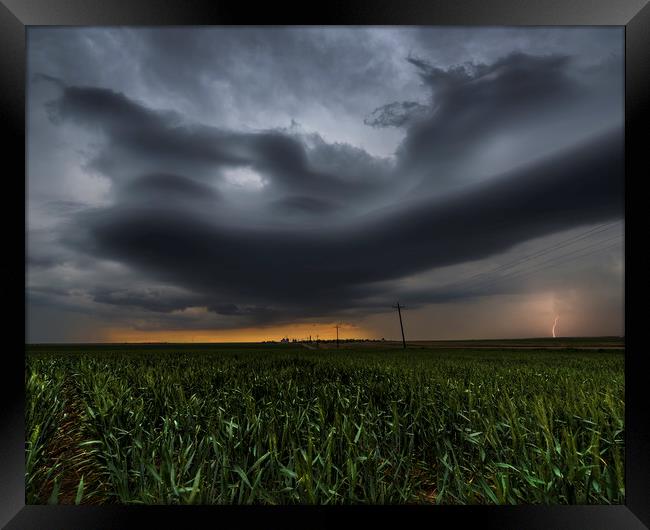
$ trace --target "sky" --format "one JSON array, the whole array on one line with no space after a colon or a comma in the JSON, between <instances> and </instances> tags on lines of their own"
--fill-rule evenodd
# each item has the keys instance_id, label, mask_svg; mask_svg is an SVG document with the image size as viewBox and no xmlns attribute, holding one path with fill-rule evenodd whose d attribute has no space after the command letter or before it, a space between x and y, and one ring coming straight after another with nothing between
<instances>
[{"instance_id":1,"label":"sky","mask_svg":"<svg viewBox=\"0 0 650 530\"><path fill-rule=\"evenodd\" d=\"M624 38L623 27L32 27L28 28L26 224L26 342L247 341L335 337L337 323L341 338L400 338L395 303L402 304L406 340L536 337L551 336L555 319L557 336L624 335L624 174L623 170Z\"/></svg>"}]
</instances>

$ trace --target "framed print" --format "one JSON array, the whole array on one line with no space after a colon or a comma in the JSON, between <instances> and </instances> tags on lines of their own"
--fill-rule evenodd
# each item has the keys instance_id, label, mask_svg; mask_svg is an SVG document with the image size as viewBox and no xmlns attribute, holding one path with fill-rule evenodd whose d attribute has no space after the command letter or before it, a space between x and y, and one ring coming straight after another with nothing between
<instances>
[{"instance_id":1,"label":"framed print","mask_svg":"<svg viewBox=\"0 0 650 530\"><path fill-rule=\"evenodd\" d=\"M9 234L22 214L26 226L4 261L6 300L23 300L23 327L11 321L4 369L2 523L7 528L125 528L205 517L223 524L310 525L398 523L417 514L438 525L478 525L489 528L650 528L650 425L644 403L645 356L632 303L641 299L631 254L640 182L649 171L642 131L647 128L650 67L650 8L645 1L603 2L352 2L264 8L226 2L23 2L4 0L0 10L5 157L14 162L5 179L11 186L3 213ZM6 306L10 320L19 320L15 302ZM20 273L15 254L24 251L25 267Z\"/></svg>"}]
</instances>

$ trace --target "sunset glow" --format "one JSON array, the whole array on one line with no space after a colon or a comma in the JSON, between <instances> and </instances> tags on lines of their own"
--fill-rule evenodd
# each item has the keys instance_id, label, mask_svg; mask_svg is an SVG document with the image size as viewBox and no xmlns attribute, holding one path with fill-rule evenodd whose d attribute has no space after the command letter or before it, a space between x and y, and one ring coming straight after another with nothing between
<instances>
[{"instance_id":1,"label":"sunset glow","mask_svg":"<svg viewBox=\"0 0 650 530\"><path fill-rule=\"evenodd\" d=\"M123 329L116 328L108 330L105 339L101 342L114 342L118 343L131 342L204 343L221 342L248 342L279 341L285 337L300 341L309 340L310 335L313 341L320 340L331 340L336 339L335 321L331 323L306 323L290 324L265 328L249 328L230 330L145 330ZM343 323L339 325L339 339L343 340L351 338L376 338L371 331L355 325Z\"/></svg>"}]
</instances>

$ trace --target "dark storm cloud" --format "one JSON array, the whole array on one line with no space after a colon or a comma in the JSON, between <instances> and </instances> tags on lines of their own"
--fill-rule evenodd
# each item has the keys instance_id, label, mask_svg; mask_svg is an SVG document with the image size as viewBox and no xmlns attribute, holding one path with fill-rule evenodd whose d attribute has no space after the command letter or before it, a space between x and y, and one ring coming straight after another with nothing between
<instances>
[{"instance_id":1,"label":"dark storm cloud","mask_svg":"<svg viewBox=\"0 0 650 530\"><path fill-rule=\"evenodd\" d=\"M430 138L437 145L442 138L442 132L481 134L485 131L480 130L474 133L473 127L480 125L486 127L496 127L508 122L516 122L536 111L532 103L545 107L574 101L580 93L578 83L569 77L567 70L570 58L566 56L554 56L538 57L520 53L513 53L489 65L472 63L445 68L435 67L423 59L411 57L406 60L416 67L422 82L431 89L431 101L428 107L412 102L392 103L373 111L394 114L401 112L414 113L435 113L427 124L416 128L413 132L421 134L426 131L436 135ZM387 125L397 125L389 119ZM376 125L383 125L380 120Z\"/></svg>"},{"instance_id":2,"label":"dark storm cloud","mask_svg":"<svg viewBox=\"0 0 650 530\"><path fill-rule=\"evenodd\" d=\"M237 136L233 137L216 129L184 125L180 116L174 112L154 111L129 99L123 94L102 88L69 86L65 88L60 98L49 103L50 116L57 122L67 120L101 130L107 136L109 144L95 164L110 176L115 176L112 168L126 165L133 160L126 159L110 160L116 155L120 154L144 160L155 161L159 164L175 160L189 160L198 165L202 164L239 163L246 161L245 155L236 155L238 149L243 151L242 138Z\"/></svg>"},{"instance_id":3,"label":"dark storm cloud","mask_svg":"<svg viewBox=\"0 0 650 530\"><path fill-rule=\"evenodd\" d=\"M430 102L427 106L412 102L395 102L376 109L366 120L372 126L406 126L408 134L398 150L400 170L418 177L423 185L434 185L439 188L447 182L467 179L468 168L458 162L501 135L537 134L538 145L553 134L552 130L561 137L576 125L562 123L569 115L580 128L588 130L586 113L592 113L604 80L609 82L616 77L615 72L607 72L608 66L590 67L595 76L587 86L584 78L577 78L569 56L554 55L534 56L518 52L504 57L491 64L468 63L444 69L434 66L425 60L411 57L407 60L416 67L423 82L430 90Z\"/></svg>"},{"instance_id":4,"label":"dark storm cloud","mask_svg":"<svg viewBox=\"0 0 650 530\"><path fill-rule=\"evenodd\" d=\"M102 132L107 138L89 165L119 182L141 173L149 173L165 166L207 181L225 169L250 167L266 177L278 191L295 193L301 190L321 196L342 196L372 192L385 182L387 171L385 162L369 155L363 150L344 144L327 144L317 135L311 135L308 139L312 146L309 150L300 137L278 130L245 133L186 123L174 112L151 110L114 91L89 87L65 87L61 96L48 104L51 117L55 122L73 122ZM178 182L171 184L169 176L160 185L161 192L182 185ZM187 189L190 179L183 186ZM139 187L146 186L142 180Z\"/></svg>"},{"instance_id":5,"label":"dark storm cloud","mask_svg":"<svg viewBox=\"0 0 650 530\"><path fill-rule=\"evenodd\" d=\"M148 82L158 85L184 99L191 97L198 98L204 106L222 110L228 103L213 96L215 86L233 88L232 97L240 108L251 102L256 106L275 107L279 105L290 110L304 105L305 101L320 102L325 96L342 108L351 110L358 105L359 89L367 86L369 80L378 83L395 73L395 65L379 51L391 45L375 38L372 31L365 31L362 27L353 33L345 28L291 28L266 28L264 32L256 28L222 28L220 32L203 31L185 28L172 28L166 34L156 31L144 30L134 37L146 63L145 76ZM338 71L342 75L330 75Z\"/></svg>"},{"instance_id":6,"label":"dark storm cloud","mask_svg":"<svg viewBox=\"0 0 650 530\"><path fill-rule=\"evenodd\" d=\"M403 127L409 125L415 120L424 118L431 108L416 102L408 101L403 102L395 102L384 105L376 109L368 116L364 119L364 123L369 126L378 128L385 127Z\"/></svg>"},{"instance_id":7,"label":"dark storm cloud","mask_svg":"<svg viewBox=\"0 0 650 530\"><path fill-rule=\"evenodd\" d=\"M55 227L48 227L50 228L31 229L26 232L26 241L29 249L26 258L26 263L29 268L49 269L59 266L64 265L71 255L71 251L60 244L60 237L61 235ZM67 217L84 209L81 208L75 208L71 210L67 208ZM57 214L57 219L61 216L59 207L54 207Z\"/></svg>"},{"instance_id":8,"label":"dark storm cloud","mask_svg":"<svg viewBox=\"0 0 650 530\"><path fill-rule=\"evenodd\" d=\"M137 205L156 204L166 204L170 207L178 207L184 204L188 207L209 207L220 200L220 195L214 188L189 178L170 174L161 173L145 175L131 180L117 190L119 194L117 201L121 203L132 203Z\"/></svg>"},{"instance_id":9,"label":"dark storm cloud","mask_svg":"<svg viewBox=\"0 0 650 530\"><path fill-rule=\"evenodd\" d=\"M131 306L155 312L169 313L173 311L182 310L197 304L198 297L194 296L180 296L153 289L119 289L97 288L92 290L90 294L95 302L119 306Z\"/></svg>"},{"instance_id":10,"label":"dark storm cloud","mask_svg":"<svg viewBox=\"0 0 650 530\"><path fill-rule=\"evenodd\" d=\"M320 171L328 174L340 176L343 181L356 184L360 187L357 191L363 191L363 187L370 188L389 184L393 168L391 164L384 158L372 156L364 150L346 143L328 143L317 134L311 134L303 137L297 136L309 146L308 153L309 163L314 165Z\"/></svg>"},{"instance_id":11,"label":"dark storm cloud","mask_svg":"<svg viewBox=\"0 0 650 530\"><path fill-rule=\"evenodd\" d=\"M29 267L42 268L50 268L60 263L60 260L55 257L49 255L39 254L32 252L30 252L26 260Z\"/></svg>"},{"instance_id":12,"label":"dark storm cloud","mask_svg":"<svg viewBox=\"0 0 650 530\"><path fill-rule=\"evenodd\" d=\"M272 206L275 211L287 214L295 213L310 213L315 215L319 215L334 212L340 207L332 202L319 199L314 197L304 196L290 196L272 202Z\"/></svg>"},{"instance_id":13,"label":"dark storm cloud","mask_svg":"<svg viewBox=\"0 0 650 530\"><path fill-rule=\"evenodd\" d=\"M55 201L48 201L45 205L49 213L59 216L65 216L71 213L77 212L86 208L86 204L79 201L64 201L59 200Z\"/></svg>"},{"instance_id":14,"label":"dark storm cloud","mask_svg":"<svg viewBox=\"0 0 650 530\"><path fill-rule=\"evenodd\" d=\"M190 213L183 214L163 208L129 208L116 206L85 215L79 221L89 232L80 234L77 245L93 254L125 262L146 273L195 291L232 301L237 299L300 307L308 293L311 306L348 306L348 300L373 294L365 284L396 278L423 270L481 258L499 252L528 239L562 229L620 217L623 205L622 131L616 130L587 144L568 150L554 157L444 198L413 202L393 211L376 214L344 228L257 230L218 226Z\"/></svg>"},{"instance_id":15,"label":"dark storm cloud","mask_svg":"<svg viewBox=\"0 0 650 530\"><path fill-rule=\"evenodd\" d=\"M60 45L46 32L33 32L32 51L43 74L33 83L40 102L48 101L49 126L79 150L77 166L60 161L60 174L78 172L103 179L107 192L86 205L81 198L43 196L36 219L49 226L47 239L31 238L29 262L37 274L32 300L80 308L113 323L121 318L139 329L230 327L292 322L331 315L362 315L385 309L399 295L412 304L441 303L527 287L517 283L476 291L462 284L432 290L424 283L403 287L401 281L413 275L494 256L534 238L622 217L622 62L618 55L589 57L589 39L584 40L579 57L544 33L514 46L493 40L484 55L456 55L483 41L467 37L459 48L458 33L443 31L437 41L421 30L383 31L244 29L198 31L176 28L167 30L108 30L68 31L70 38ZM66 146L41 134L30 152L54 159ZM52 186L49 167L33 154L43 191ZM548 38L554 53L530 54ZM37 290L54 281L66 286L58 293ZM385 158L366 148L369 137Z\"/></svg>"}]
</instances>

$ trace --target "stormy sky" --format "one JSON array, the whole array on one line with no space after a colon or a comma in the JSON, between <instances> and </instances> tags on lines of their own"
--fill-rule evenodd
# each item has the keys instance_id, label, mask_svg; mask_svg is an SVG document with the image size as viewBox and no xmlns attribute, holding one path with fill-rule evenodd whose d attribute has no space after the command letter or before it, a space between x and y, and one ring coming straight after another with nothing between
<instances>
[{"instance_id":1,"label":"stormy sky","mask_svg":"<svg viewBox=\"0 0 650 530\"><path fill-rule=\"evenodd\" d=\"M407 339L549 336L555 317L559 317L558 335L624 335L623 29L614 27L496 28L449 27L161 28L32 28L28 29L26 340L33 342L161 340L255 340L334 335L334 323L342 323L343 337L399 338L399 325L392 304L403 303Z\"/></svg>"}]
</instances>

